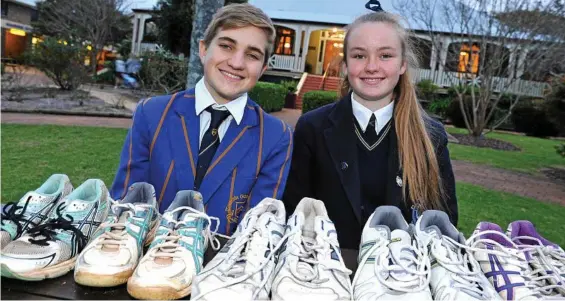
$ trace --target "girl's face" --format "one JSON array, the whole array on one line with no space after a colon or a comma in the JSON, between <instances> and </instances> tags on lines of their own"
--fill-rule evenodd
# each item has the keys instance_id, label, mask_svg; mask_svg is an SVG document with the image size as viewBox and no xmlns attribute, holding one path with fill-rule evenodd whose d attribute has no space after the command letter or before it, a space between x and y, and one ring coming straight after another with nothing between
<instances>
[{"instance_id":1,"label":"girl's face","mask_svg":"<svg viewBox=\"0 0 565 301\"><path fill-rule=\"evenodd\" d=\"M369 22L360 25L350 32L348 38L346 64L348 80L355 94L366 101L375 101L384 99L391 100L393 91L399 80L400 75L404 74L406 70L406 64L403 60L401 42L393 26L382 22Z\"/></svg>"}]
</instances>

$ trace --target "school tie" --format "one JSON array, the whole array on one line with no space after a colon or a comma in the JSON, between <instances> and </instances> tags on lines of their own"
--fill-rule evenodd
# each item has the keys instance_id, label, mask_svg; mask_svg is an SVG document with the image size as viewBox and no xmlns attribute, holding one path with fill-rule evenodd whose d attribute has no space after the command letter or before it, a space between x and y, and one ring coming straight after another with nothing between
<instances>
[{"instance_id":1,"label":"school tie","mask_svg":"<svg viewBox=\"0 0 565 301\"><path fill-rule=\"evenodd\" d=\"M213 109L211 106L205 109L211 114L211 121L209 127L203 136L199 152L196 176L194 184L194 189L199 190L200 186L209 166L212 159L220 143L219 134L219 127L221 124L231 113L227 110L219 110Z\"/></svg>"},{"instance_id":2,"label":"school tie","mask_svg":"<svg viewBox=\"0 0 565 301\"><path fill-rule=\"evenodd\" d=\"M368 144L370 145L374 145L378 140L378 136L376 132L376 118L375 114L372 114L365 132L363 133L363 137Z\"/></svg>"}]
</instances>

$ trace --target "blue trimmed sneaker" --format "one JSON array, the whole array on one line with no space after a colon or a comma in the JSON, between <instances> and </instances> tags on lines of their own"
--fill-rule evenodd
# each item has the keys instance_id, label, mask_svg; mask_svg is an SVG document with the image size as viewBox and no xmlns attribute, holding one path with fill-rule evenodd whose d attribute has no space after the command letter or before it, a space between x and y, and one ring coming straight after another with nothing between
<instances>
[{"instance_id":1,"label":"blue trimmed sneaker","mask_svg":"<svg viewBox=\"0 0 565 301\"><path fill-rule=\"evenodd\" d=\"M124 198L120 200L112 202L111 209L107 219L100 227L87 247L78 257L74 271L74 280L81 285L96 287L111 287L125 284L134 271L143 254L143 247L149 245L155 236L159 221L159 215L154 186L148 183L140 182L130 186Z\"/></svg>"},{"instance_id":2,"label":"blue trimmed sneaker","mask_svg":"<svg viewBox=\"0 0 565 301\"><path fill-rule=\"evenodd\" d=\"M201 271L203 264L203 258L212 234L210 228L212 218L218 222L216 218L206 216L201 193L186 190L177 192L174 200L163 215L155 237L146 254L141 260L132 276L128 281L127 289L129 294L138 299L166 300L183 298L191 293L193 277Z\"/></svg>"},{"instance_id":3,"label":"blue trimmed sneaker","mask_svg":"<svg viewBox=\"0 0 565 301\"><path fill-rule=\"evenodd\" d=\"M61 174L53 174L36 190L27 192L18 202L11 202L2 207L1 224L1 240L0 245L2 249L12 241L20 237L30 228L35 227L46 221L58 202L73 191L73 187L67 175Z\"/></svg>"},{"instance_id":4,"label":"blue trimmed sneaker","mask_svg":"<svg viewBox=\"0 0 565 301\"><path fill-rule=\"evenodd\" d=\"M109 192L101 179L89 179L60 201L45 223L29 229L24 235L8 244L2 251L0 259L2 277L16 278L22 280L35 281L62 276L74 268L77 256L86 246L95 232L108 215L110 198Z\"/></svg>"}]
</instances>

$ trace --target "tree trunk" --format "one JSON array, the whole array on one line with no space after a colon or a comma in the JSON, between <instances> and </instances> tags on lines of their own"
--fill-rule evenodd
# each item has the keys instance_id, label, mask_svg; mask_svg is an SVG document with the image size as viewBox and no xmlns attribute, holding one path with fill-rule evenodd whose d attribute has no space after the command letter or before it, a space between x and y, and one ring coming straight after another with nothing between
<instances>
[{"instance_id":1,"label":"tree trunk","mask_svg":"<svg viewBox=\"0 0 565 301\"><path fill-rule=\"evenodd\" d=\"M203 75L203 69L200 61L199 52L199 41L203 39L205 30L211 21L214 14L217 10L224 6L224 0L196 0L195 5L192 30L191 36L190 55L188 65L187 89L193 88Z\"/></svg>"}]
</instances>

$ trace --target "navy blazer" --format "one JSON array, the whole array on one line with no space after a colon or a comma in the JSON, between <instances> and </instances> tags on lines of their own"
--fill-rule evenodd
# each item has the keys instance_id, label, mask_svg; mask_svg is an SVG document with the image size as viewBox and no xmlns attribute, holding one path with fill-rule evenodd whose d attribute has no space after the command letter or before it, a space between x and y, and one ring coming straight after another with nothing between
<instances>
[{"instance_id":1,"label":"navy blazer","mask_svg":"<svg viewBox=\"0 0 565 301\"><path fill-rule=\"evenodd\" d=\"M356 137L352 127L354 118L350 94L339 101L306 113L299 120L294 131L294 147L289 175L283 198L288 214L292 214L297 205L303 197L311 197L324 201L330 219L334 222L341 247L345 248L358 249L362 230L366 222L362 216L362 205L357 155ZM427 130L435 149L446 196L445 203L452 223L457 226L458 212L454 177L447 145L447 135L442 124L432 119L426 119ZM386 199L379 203L400 207L408 223L412 222L412 201L403 199L402 184L397 182L397 177L403 178L399 162L397 139L395 127L391 126L391 137L386 185Z\"/></svg>"},{"instance_id":2,"label":"navy blazer","mask_svg":"<svg viewBox=\"0 0 565 301\"><path fill-rule=\"evenodd\" d=\"M202 182L200 189L208 215L218 217L220 221L219 233L230 235L248 209L267 197L280 199L285 186L292 152L292 132L289 126L275 117L264 112L260 106L248 98L242 121L239 125L233 120L221 142ZM127 135L121 154L118 170L111 189L111 196L115 199L123 198L129 186L136 182L148 182L155 186L160 212L165 212L179 190L193 190L199 151L200 120L195 111L194 88L171 95L159 96L140 101L134 113L133 124Z\"/></svg>"}]
</instances>

